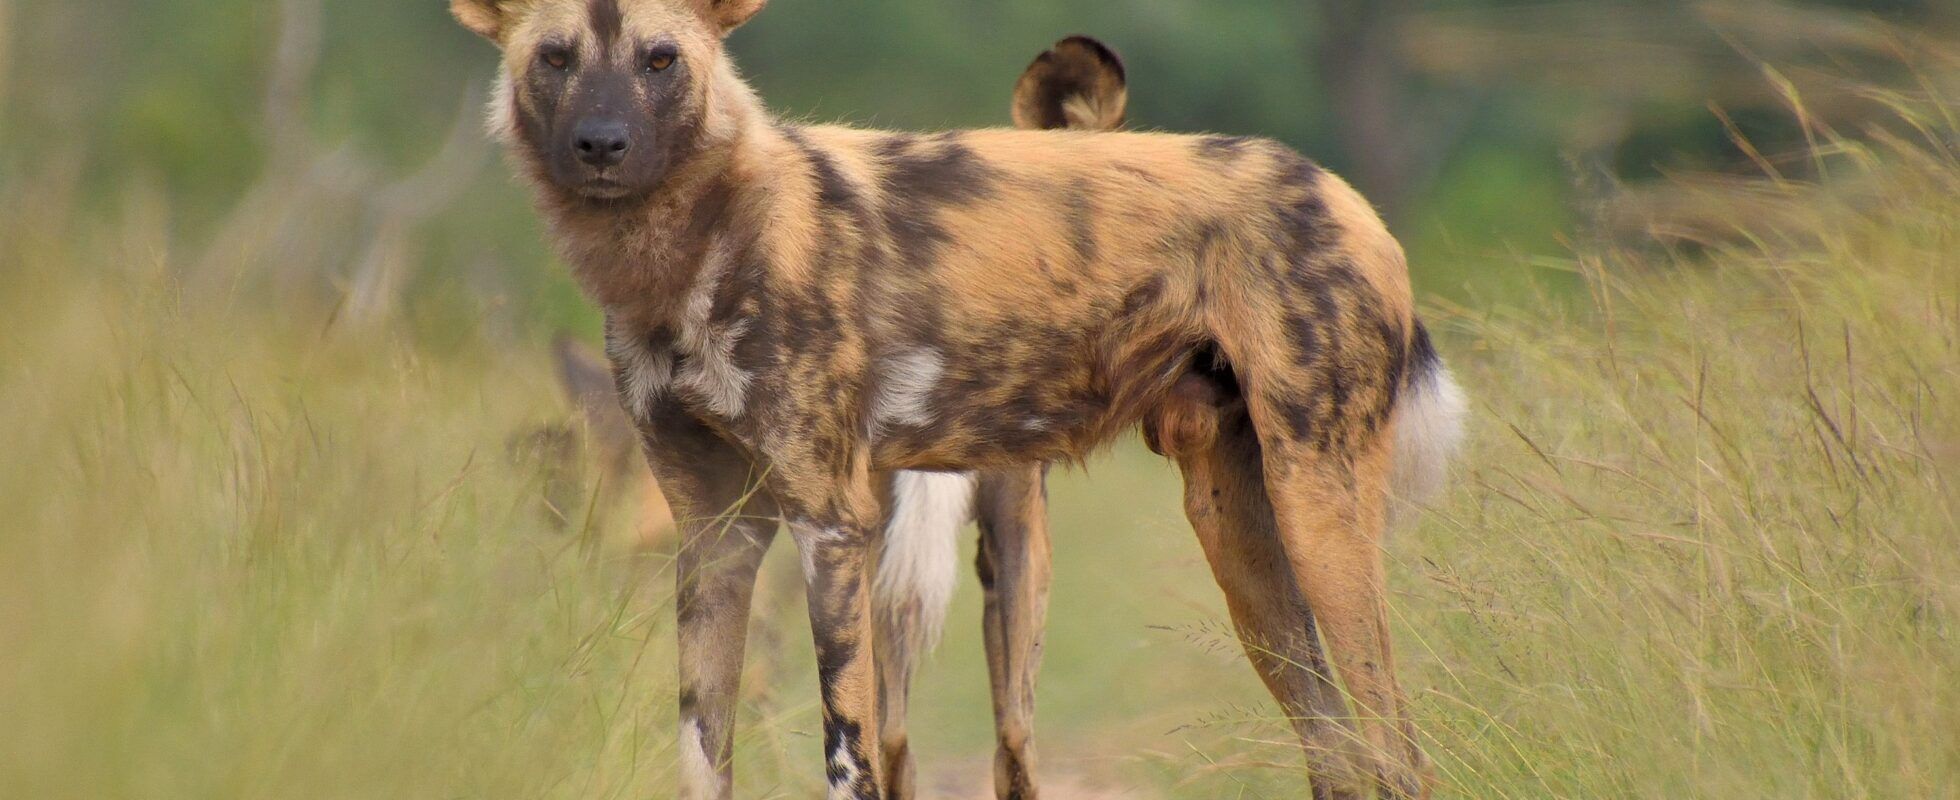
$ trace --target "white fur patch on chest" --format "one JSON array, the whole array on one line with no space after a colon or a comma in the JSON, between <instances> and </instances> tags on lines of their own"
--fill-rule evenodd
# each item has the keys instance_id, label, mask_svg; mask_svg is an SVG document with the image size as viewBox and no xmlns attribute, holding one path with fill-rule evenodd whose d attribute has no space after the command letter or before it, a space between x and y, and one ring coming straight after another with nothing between
<instances>
[{"instance_id":1,"label":"white fur patch on chest","mask_svg":"<svg viewBox=\"0 0 1960 800\"><path fill-rule=\"evenodd\" d=\"M607 355L620 375L622 398L625 408L636 422L648 419L651 415L653 407L670 389L674 382L674 359L670 350L655 347L645 336L608 328L606 340Z\"/></svg>"},{"instance_id":2,"label":"white fur patch on chest","mask_svg":"<svg viewBox=\"0 0 1960 800\"><path fill-rule=\"evenodd\" d=\"M699 279L690 290L684 309L676 346L684 356L676 380L677 385L693 399L702 403L709 412L726 419L735 419L743 414L753 375L735 362L734 350L750 329L753 320L743 319L717 325L711 318L718 291L733 260L733 254L723 242L712 247Z\"/></svg>"}]
</instances>

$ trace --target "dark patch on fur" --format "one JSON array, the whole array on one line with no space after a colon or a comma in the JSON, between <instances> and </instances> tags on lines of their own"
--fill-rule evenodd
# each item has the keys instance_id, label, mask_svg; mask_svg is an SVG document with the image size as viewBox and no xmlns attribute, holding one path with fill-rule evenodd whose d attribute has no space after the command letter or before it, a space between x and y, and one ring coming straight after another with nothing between
<instances>
[{"instance_id":1,"label":"dark patch on fur","mask_svg":"<svg viewBox=\"0 0 1960 800\"><path fill-rule=\"evenodd\" d=\"M1287 310L1286 319L1287 331L1292 345L1294 361L1298 364L1310 365L1322 359L1321 340L1318 329L1320 314L1311 315L1302 313L1299 308Z\"/></svg>"},{"instance_id":2,"label":"dark patch on fur","mask_svg":"<svg viewBox=\"0 0 1960 800\"><path fill-rule=\"evenodd\" d=\"M649 83L648 93L652 112L642 112L641 116L650 116L651 141L644 144L658 149L661 154L656 177L662 177L673 168L698 152L702 133L702 120L699 111L687 107L684 101L685 93L692 80L690 64L681 59L667 70L642 76L642 80Z\"/></svg>"},{"instance_id":3,"label":"dark patch on fur","mask_svg":"<svg viewBox=\"0 0 1960 800\"><path fill-rule=\"evenodd\" d=\"M877 146L877 153L885 167L886 202L884 212L885 227L893 241L897 255L911 267L930 268L939 246L950 239L938 217L944 210L961 206L992 195L998 172L962 142L955 133L922 139L901 135L891 136Z\"/></svg>"},{"instance_id":4,"label":"dark patch on fur","mask_svg":"<svg viewBox=\"0 0 1960 800\"><path fill-rule=\"evenodd\" d=\"M812 585L811 612L815 628L819 671L826 710L824 719L827 774L832 787L848 786L854 798L876 798L878 789L872 779L873 771L863 734L863 721L831 714L836 707L836 680L860 655L870 643L859 641L846 623L852 610L852 601L871 589L859 566L863 554L850 547L801 543L806 547L816 548L808 553L815 572ZM820 442L821 452L835 452L849 449L836 446L838 442ZM840 751L846 763L838 764Z\"/></svg>"},{"instance_id":5,"label":"dark patch on fur","mask_svg":"<svg viewBox=\"0 0 1960 800\"><path fill-rule=\"evenodd\" d=\"M1199 139L1194 147L1199 156L1209 159L1227 162L1235 161L1242 157L1247 147L1256 140L1240 136L1207 136Z\"/></svg>"},{"instance_id":6,"label":"dark patch on fur","mask_svg":"<svg viewBox=\"0 0 1960 800\"><path fill-rule=\"evenodd\" d=\"M860 197L856 188L842 175L830 154L814 146L801 131L793 127L783 127L783 133L799 151L810 166L818 188L818 203L826 211L855 210L860 204Z\"/></svg>"},{"instance_id":7,"label":"dark patch on fur","mask_svg":"<svg viewBox=\"0 0 1960 800\"><path fill-rule=\"evenodd\" d=\"M1324 427L1315 424L1320 416L1311 402L1302 399L1289 397L1280 402L1280 411L1290 430L1290 436L1297 440L1307 439L1316 428Z\"/></svg>"},{"instance_id":8,"label":"dark patch on fur","mask_svg":"<svg viewBox=\"0 0 1960 800\"><path fill-rule=\"evenodd\" d=\"M878 221L863 190L839 168L836 156L792 125L781 129L809 167L816 192L816 211L820 237L815 257L820 272L857 265L861 289L868 298L879 276L879 268L888 258L877 240ZM781 298L781 308L787 312L788 324L784 333L819 358L828 358L841 344L846 320L839 316L836 303L816 289L809 293Z\"/></svg>"},{"instance_id":9,"label":"dark patch on fur","mask_svg":"<svg viewBox=\"0 0 1960 800\"><path fill-rule=\"evenodd\" d=\"M833 307L818 297L800 294L782 296L778 308L786 322L785 333L803 345L800 349L823 353L832 350L842 341L842 321Z\"/></svg>"},{"instance_id":10,"label":"dark patch on fur","mask_svg":"<svg viewBox=\"0 0 1960 800\"><path fill-rule=\"evenodd\" d=\"M591 26L600 47L601 54L610 54L612 48L622 34L623 26L623 16L618 0L588 0L588 15Z\"/></svg>"},{"instance_id":11,"label":"dark patch on fur","mask_svg":"<svg viewBox=\"0 0 1960 800\"><path fill-rule=\"evenodd\" d=\"M1078 178L1070 186L1065 198L1065 217L1071 245L1079 265L1085 266L1095 263L1099 254L1099 246L1095 236L1094 221L1095 212L1092 189L1087 180Z\"/></svg>"},{"instance_id":12,"label":"dark patch on fur","mask_svg":"<svg viewBox=\"0 0 1960 800\"><path fill-rule=\"evenodd\" d=\"M725 180L717 180L709 185L691 209L689 223L683 237L690 241L700 241L705 245L716 226L723 222L731 207L734 194L732 186Z\"/></svg>"},{"instance_id":13,"label":"dark patch on fur","mask_svg":"<svg viewBox=\"0 0 1960 800\"><path fill-rule=\"evenodd\" d=\"M1408 350L1407 369L1407 383L1413 386L1432 377L1442 362L1435 348L1427 327L1418 319L1414 323L1413 336Z\"/></svg>"},{"instance_id":14,"label":"dark patch on fur","mask_svg":"<svg viewBox=\"0 0 1960 800\"><path fill-rule=\"evenodd\" d=\"M849 787L853 800L872 800L879 797L879 788L873 780L861 724L856 721L827 718L825 724L825 748L827 781L831 787ZM837 763L835 756L841 749L852 763L847 765Z\"/></svg>"},{"instance_id":15,"label":"dark patch on fur","mask_svg":"<svg viewBox=\"0 0 1960 800\"><path fill-rule=\"evenodd\" d=\"M1277 180L1277 185L1288 188L1314 189L1324 172L1323 168L1312 160L1290 150L1283 150L1277 158L1280 168Z\"/></svg>"},{"instance_id":16,"label":"dark patch on fur","mask_svg":"<svg viewBox=\"0 0 1960 800\"><path fill-rule=\"evenodd\" d=\"M1157 250L1168 255L1190 254L1193 259L1201 262L1207 258L1219 239L1225 232L1224 224L1215 219L1203 218L1182 222L1163 233L1157 243Z\"/></svg>"},{"instance_id":17,"label":"dark patch on fur","mask_svg":"<svg viewBox=\"0 0 1960 800\"><path fill-rule=\"evenodd\" d=\"M1166 279L1161 275L1155 275L1131 291L1125 296L1118 318L1131 317L1154 305L1161 300L1166 288Z\"/></svg>"},{"instance_id":18,"label":"dark patch on fur","mask_svg":"<svg viewBox=\"0 0 1960 800\"><path fill-rule=\"evenodd\" d=\"M878 443L881 462L921 463L912 460L928 452L938 459L924 468L969 468L976 463L1018 463L1068 457L1083 445L1074 438L1106 416L1110 401L1106 385L1084 371L1084 362L1074 357L1057 357L1062 353L1082 354L1099 345L1089 332L1055 323L1037 313L1007 312L960 337L950 350L932 404L941 412L930 425L891 431Z\"/></svg>"},{"instance_id":19,"label":"dark patch on fur","mask_svg":"<svg viewBox=\"0 0 1960 800\"><path fill-rule=\"evenodd\" d=\"M1326 174L1311 161L1289 153L1282 157L1274 185L1281 199L1274 242L1283 255L1282 262L1268 264L1268 272L1280 269L1287 314L1285 321L1292 360L1309 383L1292 388L1293 396L1274 398L1293 436L1324 453L1352 456L1386 424L1405 378L1408 345L1402 322L1388 318L1382 310L1383 299L1361 273L1359 265L1339 249L1343 232L1331 215L1320 183Z\"/></svg>"},{"instance_id":20,"label":"dark patch on fur","mask_svg":"<svg viewBox=\"0 0 1960 800\"><path fill-rule=\"evenodd\" d=\"M1129 343L1121 357L1106 357L1097 377L1100 391L1106 400L1099 418L1126 424L1141 417L1148 408L1158 402L1190 368L1197 345L1188 331L1174 329L1153 335L1143 341ZM1091 438L1082 442L1085 448L1112 435L1115 431L1094 429L1085 432Z\"/></svg>"},{"instance_id":21,"label":"dark patch on fur","mask_svg":"<svg viewBox=\"0 0 1960 800\"><path fill-rule=\"evenodd\" d=\"M830 638L821 642L818 654L818 662L820 674L825 677L837 675L856 658L860 645L857 641L834 638Z\"/></svg>"},{"instance_id":22,"label":"dark patch on fur","mask_svg":"<svg viewBox=\"0 0 1960 800\"><path fill-rule=\"evenodd\" d=\"M513 99L519 138L533 154L533 161L541 162L551 160L549 137L551 119L556 116L562 103L569 78L564 72L537 67L525 71L518 91ZM564 45L553 43L546 47L560 47Z\"/></svg>"},{"instance_id":23,"label":"dark patch on fur","mask_svg":"<svg viewBox=\"0 0 1960 800\"><path fill-rule=\"evenodd\" d=\"M1323 197L1316 191L1311 191L1295 201L1280 208L1280 227L1276 234L1285 240L1280 243L1290 263L1296 266L1337 246L1339 232L1329 218L1329 213Z\"/></svg>"},{"instance_id":24,"label":"dark patch on fur","mask_svg":"<svg viewBox=\"0 0 1960 800\"><path fill-rule=\"evenodd\" d=\"M997 750L1000 761L996 766L996 774L1006 774L1013 783L1003 787L997 787L1003 792L1002 796L1008 800L1024 800L1034 797L1034 787L1025 782L1031 778L1025 765L1020 762L1018 755L1012 748L1002 747Z\"/></svg>"}]
</instances>

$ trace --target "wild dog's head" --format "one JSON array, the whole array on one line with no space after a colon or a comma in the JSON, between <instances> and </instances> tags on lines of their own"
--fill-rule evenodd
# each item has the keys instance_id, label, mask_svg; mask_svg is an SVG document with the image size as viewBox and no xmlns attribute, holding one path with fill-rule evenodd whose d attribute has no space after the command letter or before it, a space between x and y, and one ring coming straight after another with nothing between
<instances>
[{"instance_id":1,"label":"wild dog's head","mask_svg":"<svg viewBox=\"0 0 1960 800\"><path fill-rule=\"evenodd\" d=\"M570 197L596 201L630 200L651 194L668 175L717 138L731 136L725 112L718 114L716 87L733 79L722 49L722 40L761 9L768 0L451 0L451 11L462 25L496 43L503 52L503 65L491 115L493 129L544 186Z\"/></svg>"}]
</instances>

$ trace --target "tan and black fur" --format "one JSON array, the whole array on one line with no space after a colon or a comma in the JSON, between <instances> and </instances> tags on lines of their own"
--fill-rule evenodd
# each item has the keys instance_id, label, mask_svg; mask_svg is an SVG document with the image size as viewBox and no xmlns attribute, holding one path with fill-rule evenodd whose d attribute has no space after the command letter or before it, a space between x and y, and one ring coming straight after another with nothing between
<instances>
[{"instance_id":1,"label":"tan and black fur","mask_svg":"<svg viewBox=\"0 0 1960 800\"><path fill-rule=\"evenodd\" d=\"M911 673L938 638L956 579L957 535L968 520L978 520L982 536L977 568L986 596L983 624L994 698L1000 786L1026 788L1003 793L1032 797L1034 687L1045 620L1049 578L1043 464L971 475L902 471L895 473L873 594L885 778L888 798L913 797L915 780L906 726ZM551 348L559 382L579 413L573 422L546 425L514 441L512 449L536 464L545 478L544 511L554 523L564 528L583 507L599 515L630 495L639 498L636 529L640 546L656 551L674 548L674 527L668 505L639 455L638 435L619 402L611 371L604 359L568 336L559 335ZM1111 130L1123 125L1128 88L1121 59L1107 45L1078 35L1062 40L1031 63L1014 86L1012 113L1018 127ZM598 497L585 496L579 476L596 467Z\"/></svg>"},{"instance_id":2,"label":"tan and black fur","mask_svg":"<svg viewBox=\"0 0 1960 800\"><path fill-rule=\"evenodd\" d=\"M762 0L452 0L458 18L505 49L496 126L536 185L540 208L584 288L607 311L609 350L621 392L684 530L678 561L682 705L683 797L728 797L734 697L754 571L781 517L802 553L820 669L831 797L885 797L870 584L890 471L1020 469L1037 462L1079 459L1139 423L1187 470L1188 506L1230 594L1256 584L1259 597L1234 601L1235 614L1277 594L1300 599L1270 612L1293 639L1315 630L1350 702L1334 703L1325 670L1281 670L1267 676L1281 702L1311 715L1301 726L1322 794L1352 795L1370 782L1395 795L1423 795L1422 765L1390 655L1380 551L1406 398L1447 396L1439 364L1414 318L1403 254L1370 206L1342 181L1284 147L1264 140L1125 133L973 131L923 135L787 124L772 118L734 70L720 39L762 8ZM1285 566L1235 572L1232 550L1264 547Z\"/></svg>"},{"instance_id":3,"label":"tan and black fur","mask_svg":"<svg viewBox=\"0 0 1960 800\"><path fill-rule=\"evenodd\" d=\"M873 595L885 778L888 798L914 797L915 776L906 730L909 688L914 669L938 638L956 578L957 534L969 519L978 521L982 535L977 568L986 596L983 623L995 704L998 781L1007 795L1034 796L1033 699L1050 580L1042 464L970 475L901 471L895 474ZM668 551L676 546L673 521L665 498L639 454L638 434L620 404L610 367L601 356L563 333L553 341L552 353L559 383L578 413L572 421L541 426L513 439L512 451L544 476L543 512L561 530L589 511L597 519L630 497L638 499L635 528L641 548ZM1121 59L1093 38L1078 36L1062 40L1030 63L1014 87L1012 113L1018 127L1111 130L1123 126L1128 88ZM585 494L587 470L596 470L597 497Z\"/></svg>"}]
</instances>

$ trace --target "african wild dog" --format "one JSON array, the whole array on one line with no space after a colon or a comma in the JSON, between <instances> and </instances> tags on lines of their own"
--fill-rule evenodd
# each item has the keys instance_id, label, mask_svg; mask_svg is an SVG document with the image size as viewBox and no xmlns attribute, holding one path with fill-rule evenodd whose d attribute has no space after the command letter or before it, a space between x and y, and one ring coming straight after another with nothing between
<instances>
[{"instance_id":1,"label":"african wild dog","mask_svg":"<svg viewBox=\"0 0 1960 800\"><path fill-rule=\"evenodd\" d=\"M986 644L998 712L996 722L1003 785L1032 787L1033 688L1045 615L1049 572L1042 469L1023 467L971 475L906 471L893 473L892 496L873 587L883 751L889 797L913 797L914 772L905 730L912 668L939 637L956 578L957 534L969 519L979 520L982 536L977 568L986 591ZM545 508L548 516L563 526L580 507L610 508L624 492L642 497L636 526L641 547L660 550L671 544L673 522L667 502L636 452L639 437L620 405L612 374L602 358L563 334L552 343L559 383L580 413L582 423L547 425L520 438L513 447L533 459L546 477ZM1120 57L1090 37L1075 36L1039 55L1016 82L1011 109L1017 126L1032 129L1112 130L1124 124L1128 87ZM578 475L588 462L597 462L600 498L584 497Z\"/></svg>"},{"instance_id":2,"label":"african wild dog","mask_svg":"<svg viewBox=\"0 0 1960 800\"><path fill-rule=\"evenodd\" d=\"M1461 405L1415 317L1402 252L1371 207L1343 181L1268 140L1153 134L990 130L918 135L787 124L773 118L735 72L721 39L760 10L766 0L451 0L456 16L505 52L494 124L536 187L538 204L583 287L604 309L618 386L685 530L678 559L683 797L729 797L733 706L755 567L782 518L801 551L819 660L831 797L885 797L870 569L892 471L1022 470L1050 460L1078 459L1137 424L1186 472L1188 510L1264 680L1298 722L1322 794L1351 796L1371 781L1398 795L1423 795L1423 766L1390 658L1380 551L1392 475L1429 462L1435 448L1405 445L1416 419L1449 417ZM1344 687L1337 691L1311 643L1316 630Z\"/></svg>"},{"instance_id":3,"label":"african wild dog","mask_svg":"<svg viewBox=\"0 0 1960 800\"><path fill-rule=\"evenodd\" d=\"M641 497L635 528L639 545L650 550L668 547L675 534L669 507L639 454L639 436L620 405L611 369L601 353L563 331L552 339L551 358L557 383L577 413L575 419L540 425L512 438L509 449L524 462L537 467L545 477L544 514L561 527L569 524L582 505L609 510L625 494ZM1017 128L1037 129L1114 130L1124 125L1128 82L1119 56L1105 44L1088 36L1071 36L1039 55L1017 80L1010 109ZM582 475L588 467L596 469L599 498L584 497ZM894 509L902 508L911 493L901 492L894 496Z\"/></svg>"}]
</instances>

